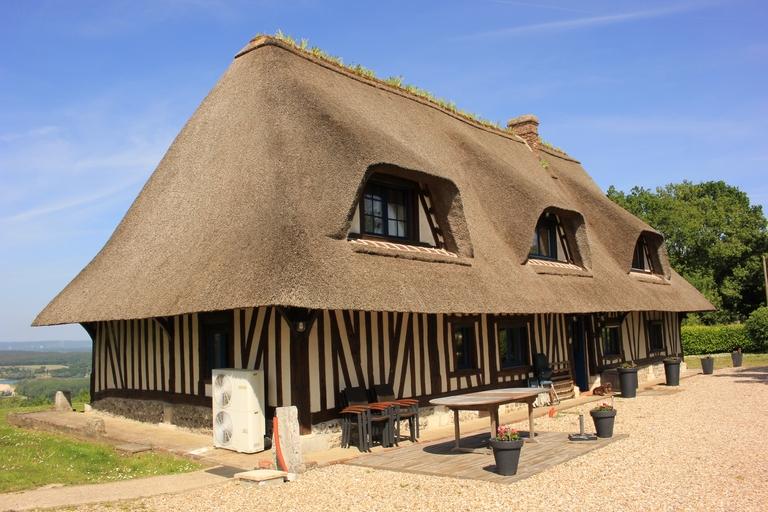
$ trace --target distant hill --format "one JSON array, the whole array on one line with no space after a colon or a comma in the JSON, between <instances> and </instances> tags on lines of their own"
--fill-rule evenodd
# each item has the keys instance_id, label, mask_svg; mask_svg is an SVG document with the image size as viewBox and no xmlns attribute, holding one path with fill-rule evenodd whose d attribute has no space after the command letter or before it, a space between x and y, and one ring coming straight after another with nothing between
<instances>
[{"instance_id":1,"label":"distant hill","mask_svg":"<svg viewBox=\"0 0 768 512\"><path fill-rule=\"evenodd\" d=\"M49 352L90 352L91 348L91 341L73 341L36 341L26 342L12 341L0 342L0 354L4 351L18 351Z\"/></svg>"}]
</instances>

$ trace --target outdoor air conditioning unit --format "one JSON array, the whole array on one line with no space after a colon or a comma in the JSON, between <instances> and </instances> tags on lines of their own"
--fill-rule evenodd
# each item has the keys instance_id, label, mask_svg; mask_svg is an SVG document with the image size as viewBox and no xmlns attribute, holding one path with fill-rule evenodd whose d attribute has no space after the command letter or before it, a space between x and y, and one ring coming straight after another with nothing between
<instances>
[{"instance_id":1,"label":"outdoor air conditioning unit","mask_svg":"<svg viewBox=\"0 0 768 512\"><path fill-rule=\"evenodd\" d=\"M264 406L264 376L263 371L235 369L213 369L212 376L213 429L214 446L244 453L256 453L264 450L265 425Z\"/></svg>"}]
</instances>

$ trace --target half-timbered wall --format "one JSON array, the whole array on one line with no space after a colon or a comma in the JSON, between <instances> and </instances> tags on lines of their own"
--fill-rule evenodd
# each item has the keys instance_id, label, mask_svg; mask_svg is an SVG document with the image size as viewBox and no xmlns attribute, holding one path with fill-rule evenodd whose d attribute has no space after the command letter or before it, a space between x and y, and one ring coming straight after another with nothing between
<instances>
[{"instance_id":1,"label":"half-timbered wall","mask_svg":"<svg viewBox=\"0 0 768 512\"><path fill-rule=\"evenodd\" d=\"M177 364L176 347L180 356L189 352L190 337L189 330L183 330L174 339L170 339L163 327L154 319L99 322L95 325L93 382L94 392L98 393L110 390L131 390L160 391L174 393L188 393L195 388L189 385L188 379L182 379L181 370ZM184 315L177 320L186 324L194 315Z\"/></svg>"},{"instance_id":2,"label":"half-timbered wall","mask_svg":"<svg viewBox=\"0 0 768 512\"><path fill-rule=\"evenodd\" d=\"M674 356L682 354L680 335L680 323L679 314L672 312L632 312L628 313L612 313L600 316L595 314L592 318L592 327L597 342L592 345L592 360L596 363L592 369L592 374L607 367L615 366L625 362L633 361L637 364L642 364L669 356ZM602 338L602 326L614 323L620 323L622 354L615 356L604 356L604 346ZM651 351L648 336L648 323L655 320L662 320L664 347L662 351Z\"/></svg>"},{"instance_id":3,"label":"half-timbered wall","mask_svg":"<svg viewBox=\"0 0 768 512\"><path fill-rule=\"evenodd\" d=\"M276 307L258 307L233 310L232 361L235 367L261 369L265 372L266 399L269 409L308 399L313 422L329 419L340 405L343 390L351 385L369 388L381 383L391 383L398 396L423 398L462 391L506 385L525 385L532 374L531 359L538 351L546 354L555 372L569 372L570 346L569 317L559 313L524 316L480 315L457 316L438 314L325 310L317 312L302 343L301 350L306 350L305 364L291 359L292 343L297 342L281 309ZM111 395L160 398L165 394L178 397L193 397L202 404L210 394L209 377L201 374L203 351L200 344L200 322L196 313L163 319L100 322L93 324L94 342L94 392L97 397ZM591 373L626 360L643 361L680 352L679 319L675 313L640 313L593 315L589 324L596 342L588 342ZM496 340L497 329L511 321L528 325L528 366L502 370ZM457 322L474 327L474 369L457 371L452 344L454 326ZM623 354L615 360L602 357L601 328L607 322L621 322ZM647 320L663 319L665 346L664 352L648 354ZM292 378L307 378L308 396L292 396Z\"/></svg>"}]
</instances>

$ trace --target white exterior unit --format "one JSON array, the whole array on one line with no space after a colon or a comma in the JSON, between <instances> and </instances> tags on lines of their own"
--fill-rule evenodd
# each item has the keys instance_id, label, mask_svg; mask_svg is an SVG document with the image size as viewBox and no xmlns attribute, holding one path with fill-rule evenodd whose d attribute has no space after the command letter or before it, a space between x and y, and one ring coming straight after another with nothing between
<instances>
[{"instance_id":1,"label":"white exterior unit","mask_svg":"<svg viewBox=\"0 0 768 512\"><path fill-rule=\"evenodd\" d=\"M235 369L213 369L212 375L213 429L214 446L244 453L254 453L264 450L265 421L264 410L264 376L263 371Z\"/></svg>"}]
</instances>

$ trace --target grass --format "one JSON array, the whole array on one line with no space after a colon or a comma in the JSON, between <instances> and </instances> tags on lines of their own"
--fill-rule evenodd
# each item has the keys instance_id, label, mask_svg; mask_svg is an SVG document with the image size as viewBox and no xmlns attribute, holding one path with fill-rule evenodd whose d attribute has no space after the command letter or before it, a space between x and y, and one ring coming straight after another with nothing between
<instances>
[{"instance_id":1,"label":"grass","mask_svg":"<svg viewBox=\"0 0 768 512\"><path fill-rule=\"evenodd\" d=\"M188 472L200 468L197 463L167 454L147 453L132 455L122 455L109 445L73 440L64 436L21 429L8 424L7 417L10 412L30 412L48 408L24 406L18 399L0 399L0 493L16 491L52 484L82 484L108 482L150 476ZM79 411L83 404L74 404Z\"/></svg>"},{"instance_id":2,"label":"grass","mask_svg":"<svg viewBox=\"0 0 768 512\"><path fill-rule=\"evenodd\" d=\"M310 46L308 39L297 39L278 30L273 37L299 50L325 61L330 62L344 68L349 71L362 77L384 83L390 86L426 100L452 113L481 125L501 131L511 131L502 127L500 123L483 118L474 113L461 109L452 101L437 97L429 91L412 84L406 83L402 76L391 76L387 78L381 78L377 76L376 72L359 64L345 64L341 58L327 53L319 47ZM541 144L551 150L567 155L565 151L545 141L540 139Z\"/></svg>"},{"instance_id":3,"label":"grass","mask_svg":"<svg viewBox=\"0 0 768 512\"><path fill-rule=\"evenodd\" d=\"M742 367L751 367L768 366L768 354L743 354ZM714 368L717 369L728 368L732 367L731 353L725 354L710 354L714 359ZM692 356L685 356L685 361L690 369L701 369L701 357L705 356L694 355Z\"/></svg>"}]
</instances>

